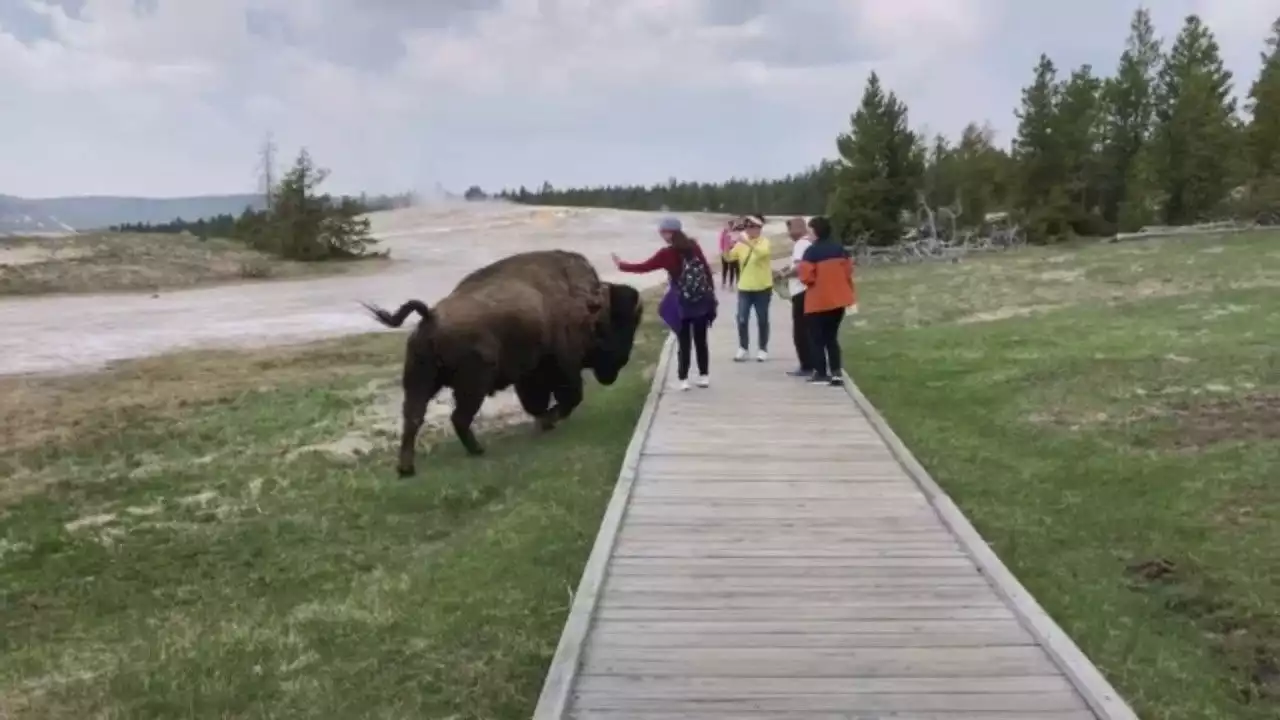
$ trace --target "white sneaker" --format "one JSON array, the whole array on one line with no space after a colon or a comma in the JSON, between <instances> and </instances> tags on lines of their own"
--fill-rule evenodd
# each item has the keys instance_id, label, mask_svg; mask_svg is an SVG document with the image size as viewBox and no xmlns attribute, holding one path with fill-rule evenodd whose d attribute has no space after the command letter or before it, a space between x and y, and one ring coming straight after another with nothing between
<instances>
[{"instance_id":1,"label":"white sneaker","mask_svg":"<svg viewBox=\"0 0 1280 720\"><path fill-rule=\"evenodd\" d=\"M756 360L759 362L763 362L768 359L768 355L766 351L761 350L756 353Z\"/></svg>"},{"instance_id":2,"label":"white sneaker","mask_svg":"<svg viewBox=\"0 0 1280 720\"><path fill-rule=\"evenodd\" d=\"M746 348L739 347L734 356L734 361L739 362L744 361L747 357L748 352Z\"/></svg>"},{"instance_id":3,"label":"white sneaker","mask_svg":"<svg viewBox=\"0 0 1280 720\"><path fill-rule=\"evenodd\" d=\"M703 375L700 375L697 380L696 383L698 387L705 388L709 387L709 376Z\"/></svg>"},{"instance_id":4,"label":"white sneaker","mask_svg":"<svg viewBox=\"0 0 1280 720\"><path fill-rule=\"evenodd\" d=\"M690 388L690 383L686 378L685 380L681 380L679 386L681 391L688 391Z\"/></svg>"}]
</instances>

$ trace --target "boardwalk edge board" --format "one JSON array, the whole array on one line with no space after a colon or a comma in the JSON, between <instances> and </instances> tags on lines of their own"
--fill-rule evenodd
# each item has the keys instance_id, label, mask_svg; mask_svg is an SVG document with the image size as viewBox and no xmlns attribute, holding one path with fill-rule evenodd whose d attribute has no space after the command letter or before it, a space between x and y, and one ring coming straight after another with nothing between
<instances>
[{"instance_id":1,"label":"boardwalk edge board","mask_svg":"<svg viewBox=\"0 0 1280 720\"><path fill-rule=\"evenodd\" d=\"M1140 720L1136 714L1068 635L1063 631L997 556L958 507L918 461L848 374L844 373L844 386L852 400L880 435L908 474L920 488L945 524L955 535L965 550L1043 649L1074 685L1099 720Z\"/></svg>"},{"instance_id":2,"label":"boardwalk edge board","mask_svg":"<svg viewBox=\"0 0 1280 720\"><path fill-rule=\"evenodd\" d=\"M601 595L610 560L621 529L622 522L637 476L642 452L655 419L658 402L666 383L671 358L674 353L674 334L669 334L661 350L650 388L623 459L614 491L603 515L600 527L586 563L557 647L549 666L532 720L560 720L567 714L573 687L597 605Z\"/></svg>"}]
</instances>

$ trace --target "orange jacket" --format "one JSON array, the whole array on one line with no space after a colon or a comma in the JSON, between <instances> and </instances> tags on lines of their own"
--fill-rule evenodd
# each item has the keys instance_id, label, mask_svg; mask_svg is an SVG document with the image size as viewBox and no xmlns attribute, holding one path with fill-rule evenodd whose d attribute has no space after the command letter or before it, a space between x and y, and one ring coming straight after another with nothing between
<instances>
[{"instance_id":1,"label":"orange jacket","mask_svg":"<svg viewBox=\"0 0 1280 720\"><path fill-rule=\"evenodd\" d=\"M830 240L816 242L806 250L797 268L797 277L807 287L804 296L804 313L811 314L849 307L856 303L856 292L853 279L853 261L849 254L840 243Z\"/></svg>"}]
</instances>

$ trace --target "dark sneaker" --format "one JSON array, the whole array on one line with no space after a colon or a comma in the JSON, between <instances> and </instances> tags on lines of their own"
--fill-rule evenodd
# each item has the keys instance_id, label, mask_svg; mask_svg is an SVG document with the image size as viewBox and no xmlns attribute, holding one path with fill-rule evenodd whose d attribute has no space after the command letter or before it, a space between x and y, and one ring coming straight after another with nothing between
<instances>
[{"instance_id":1,"label":"dark sneaker","mask_svg":"<svg viewBox=\"0 0 1280 720\"><path fill-rule=\"evenodd\" d=\"M787 371L786 375L793 377L802 377L807 378L812 377L813 371L808 369L800 368L792 371Z\"/></svg>"},{"instance_id":2,"label":"dark sneaker","mask_svg":"<svg viewBox=\"0 0 1280 720\"><path fill-rule=\"evenodd\" d=\"M823 374L813 374L808 381L809 384L829 384L832 380L831 376Z\"/></svg>"},{"instance_id":3,"label":"dark sneaker","mask_svg":"<svg viewBox=\"0 0 1280 720\"><path fill-rule=\"evenodd\" d=\"M834 376L829 379L829 384L833 386L842 387L843 385L843 376Z\"/></svg>"}]
</instances>

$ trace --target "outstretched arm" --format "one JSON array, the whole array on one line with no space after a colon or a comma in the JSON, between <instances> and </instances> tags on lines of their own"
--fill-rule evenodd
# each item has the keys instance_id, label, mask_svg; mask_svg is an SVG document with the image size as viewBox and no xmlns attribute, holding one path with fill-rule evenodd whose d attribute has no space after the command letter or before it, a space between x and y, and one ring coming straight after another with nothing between
<instances>
[{"instance_id":1,"label":"outstretched arm","mask_svg":"<svg viewBox=\"0 0 1280 720\"><path fill-rule=\"evenodd\" d=\"M646 273L665 268L667 263L665 261L666 248L661 248L647 260L638 263L634 263L623 261L615 254L613 257L616 267L620 270L627 273L640 274Z\"/></svg>"}]
</instances>

